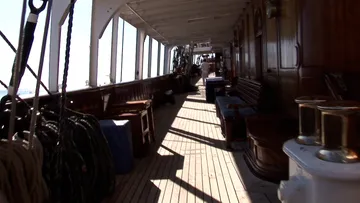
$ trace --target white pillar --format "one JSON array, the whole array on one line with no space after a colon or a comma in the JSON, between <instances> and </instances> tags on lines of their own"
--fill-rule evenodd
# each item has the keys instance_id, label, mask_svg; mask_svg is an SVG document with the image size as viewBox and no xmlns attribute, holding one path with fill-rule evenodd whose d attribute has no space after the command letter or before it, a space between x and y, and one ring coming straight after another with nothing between
<instances>
[{"instance_id":1,"label":"white pillar","mask_svg":"<svg viewBox=\"0 0 360 203\"><path fill-rule=\"evenodd\" d=\"M111 53L111 57L110 76L110 81L112 84L116 83L116 79L117 61L117 57L118 39L118 31L119 17L119 13L116 13L113 18L112 25L112 36Z\"/></svg>"},{"instance_id":2,"label":"white pillar","mask_svg":"<svg viewBox=\"0 0 360 203\"><path fill-rule=\"evenodd\" d=\"M167 66L168 56L168 47L166 46L164 46L164 53L163 64L164 62L163 69L163 75L167 74L167 70L168 64Z\"/></svg>"},{"instance_id":3,"label":"white pillar","mask_svg":"<svg viewBox=\"0 0 360 203\"><path fill-rule=\"evenodd\" d=\"M143 77L143 65L144 47L144 41L146 36L145 31L138 29L137 30L136 55L135 72L135 80L141 80Z\"/></svg>"},{"instance_id":4,"label":"white pillar","mask_svg":"<svg viewBox=\"0 0 360 203\"><path fill-rule=\"evenodd\" d=\"M173 47L174 46L166 45L165 48L165 55L164 60L165 58L164 69L164 74L170 74L170 66L172 65L171 61L172 61L171 55L171 51Z\"/></svg>"},{"instance_id":5,"label":"white pillar","mask_svg":"<svg viewBox=\"0 0 360 203\"><path fill-rule=\"evenodd\" d=\"M98 56L99 38L101 34L105 29L107 24L121 6L130 1L131 0L93 0L91 24L91 33L90 48L90 52L89 65L90 63L89 72L89 83L91 87L97 87L97 80Z\"/></svg>"},{"instance_id":6,"label":"white pillar","mask_svg":"<svg viewBox=\"0 0 360 203\"><path fill-rule=\"evenodd\" d=\"M160 66L161 52L161 44L162 43L158 42L158 47L157 62L157 76L161 75L160 74Z\"/></svg>"},{"instance_id":7,"label":"white pillar","mask_svg":"<svg viewBox=\"0 0 360 203\"><path fill-rule=\"evenodd\" d=\"M148 35L149 39L149 46L148 61L148 78L151 78L151 71L152 55L152 41L153 39L149 36Z\"/></svg>"},{"instance_id":8,"label":"white pillar","mask_svg":"<svg viewBox=\"0 0 360 203\"><path fill-rule=\"evenodd\" d=\"M61 43L61 27L66 17L63 18L64 15L67 9L68 3L69 5L69 0L64 0L60 1L53 1L53 9L51 15L50 39L50 50L51 50L49 54L49 82L48 80L49 90L52 92L58 92L59 70L60 45Z\"/></svg>"}]
</instances>

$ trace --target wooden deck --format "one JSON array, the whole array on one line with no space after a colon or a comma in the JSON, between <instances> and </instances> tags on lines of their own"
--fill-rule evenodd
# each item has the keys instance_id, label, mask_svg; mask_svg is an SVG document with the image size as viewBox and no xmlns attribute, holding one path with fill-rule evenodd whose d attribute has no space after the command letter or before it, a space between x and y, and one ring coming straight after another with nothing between
<instances>
[{"instance_id":1,"label":"wooden deck","mask_svg":"<svg viewBox=\"0 0 360 203\"><path fill-rule=\"evenodd\" d=\"M245 203L272 203L279 202L276 193L278 185L266 182L254 177L247 167L243 159L243 152L239 150L232 152L225 150L224 139L221 133L218 119L215 114L215 105L206 103L204 97L204 86L199 86L201 91L177 96L177 104L163 107L155 112L157 143L153 146L151 154L147 157L136 161L134 169L130 174L118 176L116 192L107 202L111 203L130 202L161 202L165 203L188 202L225 202L234 203L238 202Z\"/></svg>"}]
</instances>

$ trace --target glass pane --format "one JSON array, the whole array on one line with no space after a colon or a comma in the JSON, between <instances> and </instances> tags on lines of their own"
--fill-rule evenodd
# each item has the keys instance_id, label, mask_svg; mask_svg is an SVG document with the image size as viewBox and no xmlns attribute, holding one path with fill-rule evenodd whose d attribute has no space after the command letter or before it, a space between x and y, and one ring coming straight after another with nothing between
<instances>
[{"instance_id":1,"label":"glass pane","mask_svg":"<svg viewBox=\"0 0 360 203\"><path fill-rule=\"evenodd\" d=\"M88 86L89 74L89 63L90 41L91 20L92 4L92 0L83 0L77 2L75 8L73 25L72 30L71 41L70 60L67 85L67 90L74 90L86 88ZM66 35L67 31L68 17L62 27L61 38L60 58L59 65L59 84L61 84L63 75L66 41Z\"/></svg>"},{"instance_id":2,"label":"glass pane","mask_svg":"<svg viewBox=\"0 0 360 203\"><path fill-rule=\"evenodd\" d=\"M146 38L144 42L144 50L143 67L143 79L149 78L148 77L148 70L149 66L148 62L149 58L149 41L150 37L148 36L146 36Z\"/></svg>"},{"instance_id":3,"label":"glass pane","mask_svg":"<svg viewBox=\"0 0 360 203\"><path fill-rule=\"evenodd\" d=\"M4 5L0 7L0 18L4 20L0 20L0 29L17 50L18 46L19 30L22 6L23 1L9 1ZM45 22L45 14L39 16L37 26L34 35L34 39L31 51L28 60L28 64L33 70L37 75L38 69L41 49L43 33ZM13 63L15 58L15 54L12 50L2 38L0 38L0 52L1 64L0 66L1 70L0 79L7 85L9 85ZM19 95L28 96L33 96L35 91L36 81L35 77L32 75L28 69L26 69L21 81L18 93ZM48 60L49 52L49 40L50 36L49 35L47 40L45 58L43 66L42 80L45 85L48 86L48 82L49 64ZM7 94L7 90L0 84L0 97L1 97ZM43 88L40 87L40 94L46 94ZM29 13L29 9L27 9L26 17Z\"/></svg>"},{"instance_id":4,"label":"glass pane","mask_svg":"<svg viewBox=\"0 0 360 203\"><path fill-rule=\"evenodd\" d=\"M136 51L136 47L137 29L129 23L125 22L124 25L124 44L122 74L122 82L126 82L133 81L135 78L135 69Z\"/></svg>"},{"instance_id":5,"label":"glass pane","mask_svg":"<svg viewBox=\"0 0 360 203\"><path fill-rule=\"evenodd\" d=\"M100 86L110 84L110 76L111 58L111 54L112 34L112 24L113 20L111 20L108 24L100 40L99 41L98 64L98 73L97 82L98 86Z\"/></svg>"},{"instance_id":6,"label":"glass pane","mask_svg":"<svg viewBox=\"0 0 360 203\"><path fill-rule=\"evenodd\" d=\"M151 67L151 77L155 77L157 76L158 60L158 41L154 40L156 39L151 39L153 40L152 43L152 54L151 58L152 56Z\"/></svg>"}]
</instances>

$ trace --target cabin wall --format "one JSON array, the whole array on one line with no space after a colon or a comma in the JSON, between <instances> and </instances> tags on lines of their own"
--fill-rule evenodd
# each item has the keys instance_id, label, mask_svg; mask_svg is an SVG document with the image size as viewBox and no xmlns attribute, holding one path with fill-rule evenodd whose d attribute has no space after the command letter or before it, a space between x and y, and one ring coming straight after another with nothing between
<instances>
[{"instance_id":1,"label":"cabin wall","mask_svg":"<svg viewBox=\"0 0 360 203\"><path fill-rule=\"evenodd\" d=\"M355 95L359 95L360 91L355 88L360 84L360 52L358 48L360 44L360 12L356 12L360 7L360 1L354 0L341 1L333 0L280 0L278 17L269 19L266 15L266 9L265 0L253 0L245 9L236 26L239 43L240 57L238 76L255 79L259 79L259 70L256 63L262 62L262 78L274 91L274 96L282 110L294 116L297 114L297 107L293 100L299 95L328 94L323 77L325 72L345 72L350 76L346 78L353 87ZM260 37L262 53L261 60L256 57L260 49L256 46ZM256 16L260 14L260 19Z\"/></svg>"}]
</instances>

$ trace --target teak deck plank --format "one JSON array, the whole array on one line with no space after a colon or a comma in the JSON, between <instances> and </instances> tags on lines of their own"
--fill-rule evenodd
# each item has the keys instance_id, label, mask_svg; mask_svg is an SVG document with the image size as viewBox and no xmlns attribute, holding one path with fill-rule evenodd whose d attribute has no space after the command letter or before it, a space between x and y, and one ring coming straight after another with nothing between
<instances>
[{"instance_id":1,"label":"teak deck plank","mask_svg":"<svg viewBox=\"0 0 360 203\"><path fill-rule=\"evenodd\" d=\"M276 195L277 185L255 178L247 167L243 158L242 150L230 151L225 150L224 138L221 133L220 124L215 112L215 106L205 102L204 87L198 84L200 91L176 96L176 104L163 107L154 111L156 135L156 143L152 146L148 156L135 162L134 168L129 174L117 176L116 193L104 202L109 203L134 202L191 203L199 202L260 203L278 203ZM244 144L239 143L240 149Z\"/></svg>"}]
</instances>

